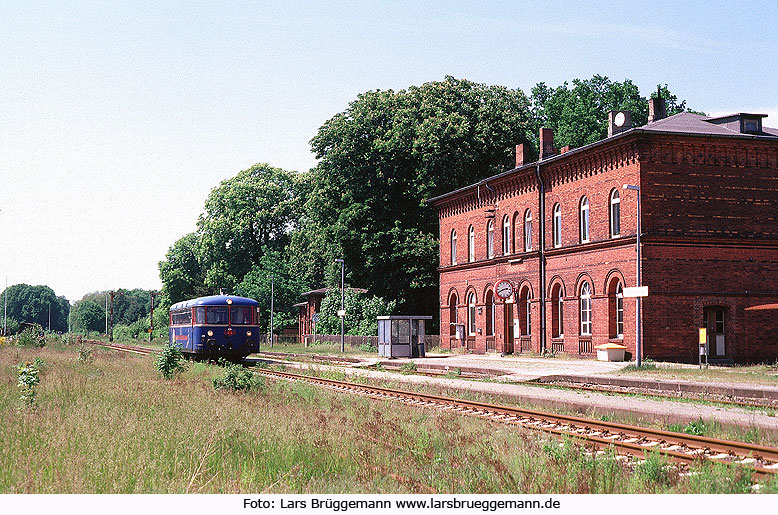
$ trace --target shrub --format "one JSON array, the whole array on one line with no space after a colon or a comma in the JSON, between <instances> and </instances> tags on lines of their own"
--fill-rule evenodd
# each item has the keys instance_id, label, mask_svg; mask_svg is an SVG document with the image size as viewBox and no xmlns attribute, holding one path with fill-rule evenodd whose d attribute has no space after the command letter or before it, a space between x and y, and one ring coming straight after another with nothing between
<instances>
[{"instance_id":1,"label":"shrub","mask_svg":"<svg viewBox=\"0 0 778 515\"><path fill-rule=\"evenodd\" d=\"M36 388L40 381L39 373L44 363L40 358L36 357L34 362L21 363L16 367L18 372L18 381L17 385L20 390L20 400L25 407L29 407L34 406L36 394Z\"/></svg>"},{"instance_id":2,"label":"shrub","mask_svg":"<svg viewBox=\"0 0 778 515\"><path fill-rule=\"evenodd\" d=\"M93 358L93 347L88 344L81 344L78 349L78 355L79 353L78 361L83 364L87 364L92 362Z\"/></svg>"},{"instance_id":3,"label":"shrub","mask_svg":"<svg viewBox=\"0 0 778 515\"><path fill-rule=\"evenodd\" d=\"M360 346L360 350L363 352L368 353L373 353L377 352L378 348L367 341L363 342Z\"/></svg>"},{"instance_id":4,"label":"shrub","mask_svg":"<svg viewBox=\"0 0 778 515\"><path fill-rule=\"evenodd\" d=\"M164 347L155 360L154 364L156 368L162 375L165 379L170 380L179 372L184 370L184 366L181 362L183 356L179 346L171 345L169 344Z\"/></svg>"},{"instance_id":5,"label":"shrub","mask_svg":"<svg viewBox=\"0 0 778 515\"><path fill-rule=\"evenodd\" d=\"M43 347L46 342L42 328L38 325L27 328L13 338L14 343L18 346L23 347Z\"/></svg>"},{"instance_id":6,"label":"shrub","mask_svg":"<svg viewBox=\"0 0 778 515\"><path fill-rule=\"evenodd\" d=\"M265 386L264 380L249 370L240 365L229 362L222 358L220 358L218 363L224 368L224 377L213 379L213 386L216 391L222 389L236 391L240 390L249 391L253 389L264 390Z\"/></svg>"}]
</instances>

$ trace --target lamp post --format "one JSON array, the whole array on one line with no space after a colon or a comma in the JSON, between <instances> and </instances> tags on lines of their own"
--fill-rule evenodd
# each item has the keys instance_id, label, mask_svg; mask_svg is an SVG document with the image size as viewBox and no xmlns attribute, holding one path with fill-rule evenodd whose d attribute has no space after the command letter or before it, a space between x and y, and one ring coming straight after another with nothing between
<instances>
[{"instance_id":1,"label":"lamp post","mask_svg":"<svg viewBox=\"0 0 778 515\"><path fill-rule=\"evenodd\" d=\"M635 191L637 195L637 214L636 237L636 286L641 287L641 247L640 243L641 231L641 226L640 187L635 185L624 184L622 189ZM636 300L636 364L639 368L642 363L642 344L641 323L642 319L641 302L641 297L637 295Z\"/></svg>"},{"instance_id":2,"label":"lamp post","mask_svg":"<svg viewBox=\"0 0 778 515\"><path fill-rule=\"evenodd\" d=\"M345 301L344 278L344 259L335 259L335 263L336 262L341 264L341 309L340 313L341 325L341 353L345 352L344 322L345 316Z\"/></svg>"},{"instance_id":3,"label":"lamp post","mask_svg":"<svg viewBox=\"0 0 778 515\"><path fill-rule=\"evenodd\" d=\"M270 326L270 343L271 349L273 346L273 332L274 300L274 277L275 276L271 275L266 276L271 279L271 303Z\"/></svg>"}]
</instances>

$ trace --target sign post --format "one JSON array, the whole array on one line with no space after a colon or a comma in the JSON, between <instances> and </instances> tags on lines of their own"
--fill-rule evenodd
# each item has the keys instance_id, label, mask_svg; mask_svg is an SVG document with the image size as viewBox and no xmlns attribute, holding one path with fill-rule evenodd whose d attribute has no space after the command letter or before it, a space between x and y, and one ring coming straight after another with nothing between
<instances>
[{"instance_id":1,"label":"sign post","mask_svg":"<svg viewBox=\"0 0 778 515\"><path fill-rule=\"evenodd\" d=\"M699 337L698 341L699 345L699 368L702 369L702 359L704 355L705 357L706 369L708 365L707 342L707 334L706 328L699 328Z\"/></svg>"}]
</instances>

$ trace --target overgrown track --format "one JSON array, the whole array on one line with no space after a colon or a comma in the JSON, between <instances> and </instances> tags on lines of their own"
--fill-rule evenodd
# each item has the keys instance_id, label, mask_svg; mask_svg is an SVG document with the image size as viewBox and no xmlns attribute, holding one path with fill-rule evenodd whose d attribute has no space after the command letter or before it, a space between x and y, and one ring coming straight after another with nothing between
<instances>
[{"instance_id":1,"label":"overgrown track","mask_svg":"<svg viewBox=\"0 0 778 515\"><path fill-rule=\"evenodd\" d=\"M304 381L339 391L370 396L374 398L395 400L411 405L452 411L559 435L568 435L583 439L592 446L601 449L613 446L622 453L643 458L649 450L659 452L686 467L697 459L744 466L759 475L772 475L778 473L778 448L698 436L571 416L452 398L423 393L412 392L262 369L256 369L256 373L280 379Z\"/></svg>"},{"instance_id":2,"label":"overgrown track","mask_svg":"<svg viewBox=\"0 0 778 515\"><path fill-rule=\"evenodd\" d=\"M90 344L104 347L122 352L133 353L141 355L149 355L155 353L156 351L148 348L131 345L126 345L113 343L109 343L93 340L85 340L82 342Z\"/></svg>"}]
</instances>

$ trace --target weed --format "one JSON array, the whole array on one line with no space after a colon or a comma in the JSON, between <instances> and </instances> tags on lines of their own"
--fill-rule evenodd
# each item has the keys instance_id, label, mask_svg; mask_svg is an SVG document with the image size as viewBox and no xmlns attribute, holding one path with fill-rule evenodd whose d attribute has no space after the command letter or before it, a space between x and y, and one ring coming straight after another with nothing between
<instances>
[{"instance_id":1,"label":"weed","mask_svg":"<svg viewBox=\"0 0 778 515\"><path fill-rule=\"evenodd\" d=\"M416 372L417 370L416 364L412 362L407 362L402 365L401 369L401 373L406 374L412 374Z\"/></svg>"},{"instance_id":2,"label":"weed","mask_svg":"<svg viewBox=\"0 0 778 515\"><path fill-rule=\"evenodd\" d=\"M223 377L214 379L212 383L215 390L229 390L236 391L265 390L265 385L264 379L258 376L249 370L238 364L232 363L220 357L218 364L224 368L224 373Z\"/></svg>"},{"instance_id":3,"label":"weed","mask_svg":"<svg viewBox=\"0 0 778 515\"><path fill-rule=\"evenodd\" d=\"M172 345L168 345L162 349L162 350L154 361L155 368L160 372L165 379L169 380L173 378L178 372L183 371L185 367L182 363L183 356L179 346Z\"/></svg>"},{"instance_id":4,"label":"weed","mask_svg":"<svg viewBox=\"0 0 778 515\"><path fill-rule=\"evenodd\" d=\"M700 436L704 435L709 429L706 423L702 419L698 419L687 424L683 429L683 433L690 434Z\"/></svg>"},{"instance_id":5,"label":"weed","mask_svg":"<svg viewBox=\"0 0 778 515\"><path fill-rule=\"evenodd\" d=\"M36 388L40 381L40 370L44 363L38 356L33 362L20 363L16 367L18 374L18 380L17 385L20 390L20 401L24 407L31 407L35 404L36 392Z\"/></svg>"},{"instance_id":6,"label":"weed","mask_svg":"<svg viewBox=\"0 0 778 515\"><path fill-rule=\"evenodd\" d=\"M364 342L359 347L362 352L369 353L373 353L377 352L377 347L373 345L368 342Z\"/></svg>"},{"instance_id":7,"label":"weed","mask_svg":"<svg viewBox=\"0 0 778 515\"><path fill-rule=\"evenodd\" d=\"M451 378L460 378L462 373L461 368L457 367L456 368L448 370L445 375L444 377Z\"/></svg>"},{"instance_id":8,"label":"weed","mask_svg":"<svg viewBox=\"0 0 778 515\"><path fill-rule=\"evenodd\" d=\"M78 355L79 353L78 359L79 363L84 364L90 364L93 360L93 346L86 344L81 344L78 348Z\"/></svg>"}]
</instances>

